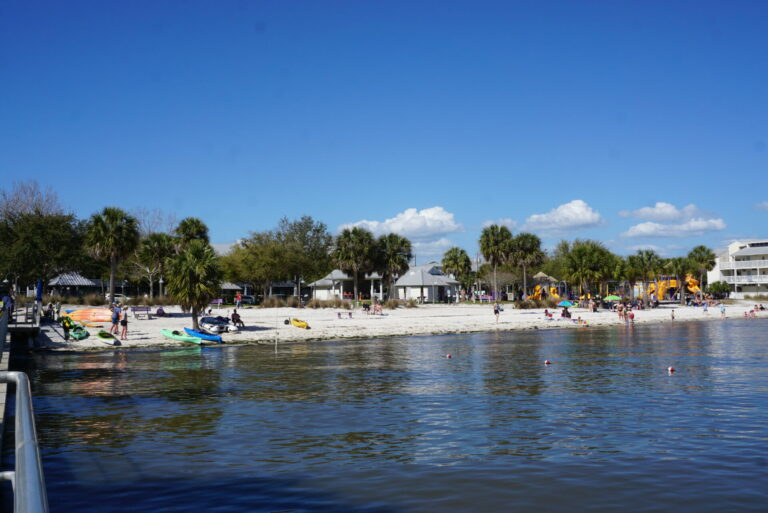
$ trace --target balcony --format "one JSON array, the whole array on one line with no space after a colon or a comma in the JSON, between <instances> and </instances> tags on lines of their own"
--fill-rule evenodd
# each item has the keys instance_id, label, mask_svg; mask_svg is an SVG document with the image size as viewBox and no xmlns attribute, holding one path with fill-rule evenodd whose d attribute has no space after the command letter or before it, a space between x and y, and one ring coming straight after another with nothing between
<instances>
[{"instance_id":1,"label":"balcony","mask_svg":"<svg viewBox=\"0 0 768 513\"><path fill-rule=\"evenodd\" d=\"M768 284L768 274L764 275L740 276L722 276L722 280L730 284Z\"/></svg>"},{"instance_id":2,"label":"balcony","mask_svg":"<svg viewBox=\"0 0 768 513\"><path fill-rule=\"evenodd\" d=\"M768 268L768 260L751 260L749 261L720 262L719 266L721 270L747 269Z\"/></svg>"}]
</instances>

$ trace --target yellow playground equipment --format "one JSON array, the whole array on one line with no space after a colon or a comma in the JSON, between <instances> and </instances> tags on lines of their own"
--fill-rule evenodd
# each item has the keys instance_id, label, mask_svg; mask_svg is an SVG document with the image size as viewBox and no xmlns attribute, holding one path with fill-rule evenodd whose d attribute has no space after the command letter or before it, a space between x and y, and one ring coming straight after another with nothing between
<instances>
[{"instance_id":1,"label":"yellow playground equipment","mask_svg":"<svg viewBox=\"0 0 768 513\"><path fill-rule=\"evenodd\" d=\"M669 288L678 289L678 280L674 279L660 280L656 283L650 283L647 289L647 294L651 296L655 295L660 300L664 299ZM689 292L694 293L700 293L701 291L698 280L693 278L692 274L687 274L685 278L685 283Z\"/></svg>"},{"instance_id":2,"label":"yellow playground equipment","mask_svg":"<svg viewBox=\"0 0 768 513\"><path fill-rule=\"evenodd\" d=\"M536 285L530 297L532 299L538 300L542 299L542 295L546 293L548 297L555 299L560 299L557 288L553 286L549 286L548 290L540 285Z\"/></svg>"}]
</instances>

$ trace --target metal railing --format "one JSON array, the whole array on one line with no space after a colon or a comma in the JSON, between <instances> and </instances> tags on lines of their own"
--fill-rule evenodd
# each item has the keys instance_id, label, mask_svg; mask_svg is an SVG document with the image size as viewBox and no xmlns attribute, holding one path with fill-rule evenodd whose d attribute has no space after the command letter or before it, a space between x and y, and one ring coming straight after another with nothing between
<instances>
[{"instance_id":1,"label":"metal railing","mask_svg":"<svg viewBox=\"0 0 768 513\"><path fill-rule=\"evenodd\" d=\"M722 280L730 284L768 284L768 275L744 275L740 276L723 276Z\"/></svg>"},{"instance_id":2,"label":"metal railing","mask_svg":"<svg viewBox=\"0 0 768 513\"><path fill-rule=\"evenodd\" d=\"M14 513L48 513L47 495L37 439L32 403L30 382L26 374L22 372L10 371L1 371L0 376L0 383L14 383L16 387L15 442L15 471L8 471L0 473L0 480L11 480L14 491Z\"/></svg>"},{"instance_id":3,"label":"metal railing","mask_svg":"<svg viewBox=\"0 0 768 513\"><path fill-rule=\"evenodd\" d=\"M745 260L740 261L722 262L719 265L721 270L743 269L758 268L768 268L768 260Z\"/></svg>"}]
</instances>

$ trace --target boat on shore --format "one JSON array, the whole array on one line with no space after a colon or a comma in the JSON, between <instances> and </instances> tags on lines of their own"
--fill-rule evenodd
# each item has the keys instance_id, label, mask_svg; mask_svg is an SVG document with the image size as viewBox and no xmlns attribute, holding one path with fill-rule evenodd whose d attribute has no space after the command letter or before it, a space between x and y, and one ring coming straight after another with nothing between
<instances>
[{"instance_id":1,"label":"boat on shore","mask_svg":"<svg viewBox=\"0 0 768 513\"><path fill-rule=\"evenodd\" d=\"M200 339L219 343L223 343L223 338L219 335L211 334L196 330L188 328L184 328L184 330L189 336L196 337L200 338Z\"/></svg>"},{"instance_id":2,"label":"boat on shore","mask_svg":"<svg viewBox=\"0 0 768 513\"><path fill-rule=\"evenodd\" d=\"M183 342L192 343L199 345L203 345L203 340L197 336L193 336L183 332L177 330L161 329L161 334L165 337L169 339Z\"/></svg>"}]
</instances>

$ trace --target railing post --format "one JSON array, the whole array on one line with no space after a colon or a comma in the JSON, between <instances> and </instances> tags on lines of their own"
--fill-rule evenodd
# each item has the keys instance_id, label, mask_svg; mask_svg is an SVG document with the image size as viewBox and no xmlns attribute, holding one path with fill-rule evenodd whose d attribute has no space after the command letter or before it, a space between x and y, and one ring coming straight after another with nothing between
<instances>
[{"instance_id":1,"label":"railing post","mask_svg":"<svg viewBox=\"0 0 768 513\"><path fill-rule=\"evenodd\" d=\"M37 439L31 396L31 389L29 380L25 373L13 371L2 371L0 375L0 382L16 384L15 445L16 464L13 474L14 492L14 513L48 513L47 495ZM0 476L7 479L12 472L3 472Z\"/></svg>"}]
</instances>

